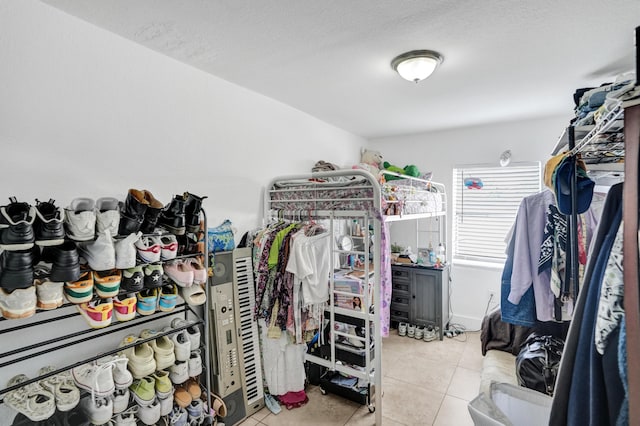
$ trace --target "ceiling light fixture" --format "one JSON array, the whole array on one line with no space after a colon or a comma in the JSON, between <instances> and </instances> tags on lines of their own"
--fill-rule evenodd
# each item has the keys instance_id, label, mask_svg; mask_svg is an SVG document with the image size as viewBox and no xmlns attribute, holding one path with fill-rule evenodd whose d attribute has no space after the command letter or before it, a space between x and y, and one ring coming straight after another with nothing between
<instances>
[{"instance_id":1,"label":"ceiling light fixture","mask_svg":"<svg viewBox=\"0 0 640 426\"><path fill-rule=\"evenodd\" d=\"M400 55L393 59L390 66L403 78L416 83L430 76L436 68L444 59L442 55L434 51L428 50L414 50Z\"/></svg>"}]
</instances>

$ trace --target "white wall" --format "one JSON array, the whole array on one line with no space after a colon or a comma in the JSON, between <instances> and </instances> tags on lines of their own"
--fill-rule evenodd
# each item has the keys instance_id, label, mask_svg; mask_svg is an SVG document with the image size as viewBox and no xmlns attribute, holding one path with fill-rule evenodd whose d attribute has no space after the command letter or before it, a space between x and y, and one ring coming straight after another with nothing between
<instances>
[{"instance_id":1,"label":"white wall","mask_svg":"<svg viewBox=\"0 0 640 426\"><path fill-rule=\"evenodd\" d=\"M371 140L369 147L381 151L387 161L401 167L413 163L422 171L433 171L433 180L445 183L448 193L448 212L447 221L448 247L451 247L452 202L452 169L457 165L477 163L492 163L498 165L499 154L508 149L512 150L512 162L541 161L543 166L550 154L570 115L570 110L566 116L559 116L533 120L499 123L435 132ZM452 299L453 321L464 324L468 329L478 329L488 303L488 291L493 290L499 300L501 268L491 268L463 265L455 262L452 266ZM392 241L408 245L415 246L415 225L408 223L399 223L392 226Z\"/></svg>"},{"instance_id":2,"label":"white wall","mask_svg":"<svg viewBox=\"0 0 640 426\"><path fill-rule=\"evenodd\" d=\"M129 188L150 189L161 202L168 203L173 195L186 191L209 196L205 204L211 226L229 217L241 233L260 224L263 187L275 176L309 171L316 161L325 160L341 165L351 165L358 161L360 148L366 141L285 105L232 84L154 52L34 0L0 0L0 205L4 205L13 194L21 201L56 199L59 205L66 206L75 197L116 196L122 200ZM22 346L27 335L30 341L40 342L51 330L88 328L80 318L74 318L70 326L60 322L2 336L2 341ZM31 377L46 363L69 362L53 355L0 369L0 389L8 378L21 371ZM100 352L107 342L89 344L74 352L74 358ZM110 337L110 347L115 348L123 332ZM18 320L2 327L18 325Z\"/></svg>"}]
</instances>

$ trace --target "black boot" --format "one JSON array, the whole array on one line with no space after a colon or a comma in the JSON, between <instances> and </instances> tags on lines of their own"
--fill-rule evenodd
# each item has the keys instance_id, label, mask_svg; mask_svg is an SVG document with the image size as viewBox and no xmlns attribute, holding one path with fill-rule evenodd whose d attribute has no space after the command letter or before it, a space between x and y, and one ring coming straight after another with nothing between
<instances>
[{"instance_id":1,"label":"black boot","mask_svg":"<svg viewBox=\"0 0 640 426\"><path fill-rule=\"evenodd\" d=\"M175 235L183 235L186 229L185 222L185 212L186 200L184 196L180 195L176 195L168 205L164 207L159 216L158 220L158 224L165 228Z\"/></svg>"},{"instance_id":2,"label":"black boot","mask_svg":"<svg viewBox=\"0 0 640 426\"><path fill-rule=\"evenodd\" d=\"M186 192L184 195L186 198L185 214L186 228L187 232L197 233L200 229L200 213L203 200L207 198L207 196L200 197L190 193Z\"/></svg>"},{"instance_id":3,"label":"black boot","mask_svg":"<svg viewBox=\"0 0 640 426\"><path fill-rule=\"evenodd\" d=\"M150 203L145 198L144 192L134 189L129 189L124 205L121 208L121 221L120 219L118 234L125 236L139 231L144 221L145 213Z\"/></svg>"},{"instance_id":4,"label":"black boot","mask_svg":"<svg viewBox=\"0 0 640 426\"><path fill-rule=\"evenodd\" d=\"M4 251L0 258L1 269L0 278L0 286L6 289L26 288L32 286L34 278L33 273L34 258L32 249L10 251Z\"/></svg>"},{"instance_id":5,"label":"black boot","mask_svg":"<svg viewBox=\"0 0 640 426\"><path fill-rule=\"evenodd\" d=\"M156 226L160 212L162 212L163 204L154 197L150 191L144 189L144 197L148 204L144 217L144 221L140 230L144 233L148 234L153 232Z\"/></svg>"}]
</instances>

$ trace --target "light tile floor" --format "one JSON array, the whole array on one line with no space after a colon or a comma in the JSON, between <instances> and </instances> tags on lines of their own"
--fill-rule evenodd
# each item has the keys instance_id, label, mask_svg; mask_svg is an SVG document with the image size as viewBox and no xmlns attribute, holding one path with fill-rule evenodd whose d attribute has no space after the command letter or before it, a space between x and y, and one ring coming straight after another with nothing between
<instances>
[{"instance_id":1,"label":"light tile floor","mask_svg":"<svg viewBox=\"0 0 640 426\"><path fill-rule=\"evenodd\" d=\"M480 372L482 360L479 332L469 332L454 338L445 338L441 341L426 342L398 336L396 330L392 330L391 335L383 340L383 422L385 426L418 425L457 426L474 425L467 411L467 403L477 395L480 383ZM370 426L375 424L375 415L370 413L366 407L332 394L322 395L318 387L308 386L306 391L310 401L302 407L290 410L283 409L277 416L265 408L243 421L242 426L265 425L269 426L332 425L355 426Z\"/></svg>"}]
</instances>

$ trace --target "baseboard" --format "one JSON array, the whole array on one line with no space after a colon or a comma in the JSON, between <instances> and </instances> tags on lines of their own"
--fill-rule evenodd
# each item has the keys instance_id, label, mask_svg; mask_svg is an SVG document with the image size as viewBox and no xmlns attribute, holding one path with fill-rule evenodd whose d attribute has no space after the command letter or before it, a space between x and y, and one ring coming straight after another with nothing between
<instances>
[{"instance_id":1,"label":"baseboard","mask_svg":"<svg viewBox=\"0 0 640 426\"><path fill-rule=\"evenodd\" d=\"M458 324L464 326L467 331L479 331L481 327L482 318L478 318L459 315L453 315L449 323Z\"/></svg>"}]
</instances>

